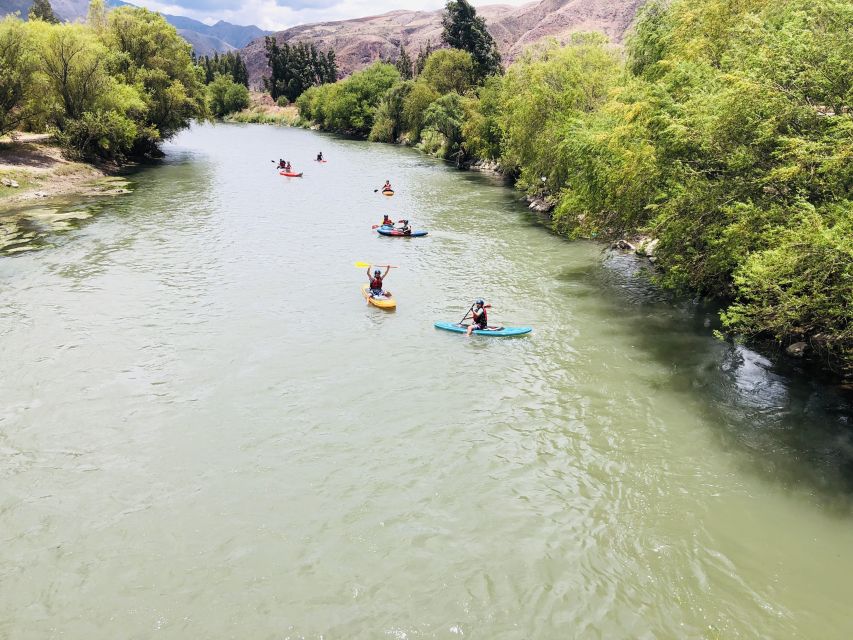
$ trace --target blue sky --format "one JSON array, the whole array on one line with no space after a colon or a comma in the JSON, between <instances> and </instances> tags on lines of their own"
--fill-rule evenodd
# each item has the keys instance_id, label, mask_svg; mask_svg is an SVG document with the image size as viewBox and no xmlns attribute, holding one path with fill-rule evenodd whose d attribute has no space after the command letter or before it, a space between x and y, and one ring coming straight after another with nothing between
<instances>
[{"instance_id":1,"label":"blue sky","mask_svg":"<svg viewBox=\"0 0 853 640\"><path fill-rule=\"evenodd\" d=\"M255 24L265 29L278 30L299 24L354 18L375 15L398 9L429 10L441 8L447 0L214 0L128 0L132 3L165 13L190 17L210 24L221 19L237 24ZM530 0L501 0L486 2L478 0L472 4L522 4Z\"/></svg>"}]
</instances>

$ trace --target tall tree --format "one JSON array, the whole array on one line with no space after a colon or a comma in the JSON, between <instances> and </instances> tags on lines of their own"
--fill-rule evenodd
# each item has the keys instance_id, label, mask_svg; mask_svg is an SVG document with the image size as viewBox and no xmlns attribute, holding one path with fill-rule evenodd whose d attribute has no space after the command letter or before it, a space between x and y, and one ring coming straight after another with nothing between
<instances>
[{"instance_id":1,"label":"tall tree","mask_svg":"<svg viewBox=\"0 0 853 640\"><path fill-rule=\"evenodd\" d=\"M300 42L293 45L286 43L279 45L273 37L266 36L265 41L265 54L272 74L263 81L273 100L283 96L291 103L311 86L334 82L337 78L337 67L333 50L324 53L313 45Z\"/></svg>"},{"instance_id":2,"label":"tall tree","mask_svg":"<svg viewBox=\"0 0 853 640\"><path fill-rule=\"evenodd\" d=\"M414 73L417 77L421 73L426 65L426 62L433 50L431 40L428 40L425 48L421 47L414 65Z\"/></svg>"},{"instance_id":3,"label":"tall tree","mask_svg":"<svg viewBox=\"0 0 853 640\"><path fill-rule=\"evenodd\" d=\"M488 31L484 20L476 15L476 9L466 0L450 0L446 5L442 20L443 29L442 40L450 47L467 51L473 56L475 76L479 82L487 77L501 72L501 58L494 40Z\"/></svg>"},{"instance_id":4,"label":"tall tree","mask_svg":"<svg viewBox=\"0 0 853 640\"><path fill-rule=\"evenodd\" d=\"M54 13L49 0L35 0L28 14L29 20L41 20L45 22L56 24L60 22L58 18Z\"/></svg>"},{"instance_id":5,"label":"tall tree","mask_svg":"<svg viewBox=\"0 0 853 640\"><path fill-rule=\"evenodd\" d=\"M401 43L400 48L399 56L395 64L395 65L403 79L412 79L413 75L413 64L405 49Z\"/></svg>"}]
</instances>

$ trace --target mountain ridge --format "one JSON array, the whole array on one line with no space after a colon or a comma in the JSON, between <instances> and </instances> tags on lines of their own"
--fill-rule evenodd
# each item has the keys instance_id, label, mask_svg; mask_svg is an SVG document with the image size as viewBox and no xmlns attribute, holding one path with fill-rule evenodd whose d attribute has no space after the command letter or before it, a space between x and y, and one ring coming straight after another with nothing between
<instances>
[{"instance_id":1,"label":"mountain ridge","mask_svg":"<svg viewBox=\"0 0 853 640\"><path fill-rule=\"evenodd\" d=\"M535 0L520 6L495 4L476 7L478 15L484 18L505 62L510 62L529 46L547 37L553 37L564 44L575 32L592 31L603 33L613 42L619 44L632 23L637 11L646 0ZM441 11L395 10L382 14L352 19L299 25L272 34L279 43L305 42L314 44L324 50L335 49L340 76L345 76L379 59L396 60L401 43L412 57L430 41L435 47L441 44ZM251 85L259 88L268 72L263 38L257 38L240 51L248 69Z\"/></svg>"},{"instance_id":2,"label":"mountain ridge","mask_svg":"<svg viewBox=\"0 0 853 640\"><path fill-rule=\"evenodd\" d=\"M181 36L190 43L197 55L211 55L240 49L255 39L271 33L254 25L236 25L220 20L212 26L191 18L166 14L161 14L171 24L175 26ZM57 16L64 20L73 21L86 18L89 0L51 0L51 4ZM20 12L21 16L26 17L33 0L0 0L0 15ZM138 6L119 0L106 0L107 6L111 8L122 6Z\"/></svg>"}]
</instances>

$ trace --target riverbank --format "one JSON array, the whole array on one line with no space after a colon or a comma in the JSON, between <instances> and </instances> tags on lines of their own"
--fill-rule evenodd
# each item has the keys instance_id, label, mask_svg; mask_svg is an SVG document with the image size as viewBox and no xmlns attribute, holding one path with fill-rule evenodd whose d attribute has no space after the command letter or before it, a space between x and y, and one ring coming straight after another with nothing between
<instances>
[{"instance_id":1,"label":"riverbank","mask_svg":"<svg viewBox=\"0 0 853 640\"><path fill-rule=\"evenodd\" d=\"M71 161L63 157L60 149L47 134L16 133L13 137L0 137L0 210L47 198L72 195L89 196L120 195L128 192L126 181L116 175L118 171L118 166L100 165Z\"/></svg>"},{"instance_id":2,"label":"riverbank","mask_svg":"<svg viewBox=\"0 0 853 640\"><path fill-rule=\"evenodd\" d=\"M282 126L295 126L300 120L298 110L295 105L281 106L277 105L267 93L250 92L250 106L246 109L229 115L224 118L224 122L271 124Z\"/></svg>"}]
</instances>

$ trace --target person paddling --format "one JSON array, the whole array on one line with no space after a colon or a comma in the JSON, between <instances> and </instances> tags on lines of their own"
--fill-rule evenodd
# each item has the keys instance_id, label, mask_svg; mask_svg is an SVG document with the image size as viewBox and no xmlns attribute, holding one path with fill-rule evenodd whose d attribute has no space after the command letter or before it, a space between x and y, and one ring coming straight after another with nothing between
<instances>
[{"instance_id":1,"label":"person paddling","mask_svg":"<svg viewBox=\"0 0 853 640\"><path fill-rule=\"evenodd\" d=\"M319 162L322 162L323 160L323 156L322 152L318 152L316 160Z\"/></svg>"},{"instance_id":2,"label":"person paddling","mask_svg":"<svg viewBox=\"0 0 853 640\"><path fill-rule=\"evenodd\" d=\"M395 223L389 216L388 214L384 214L383 220L381 226L388 226L393 227Z\"/></svg>"},{"instance_id":3,"label":"person paddling","mask_svg":"<svg viewBox=\"0 0 853 640\"><path fill-rule=\"evenodd\" d=\"M371 296L375 297L383 295L383 281L390 271L391 266L387 266L383 275L380 269L376 268L371 277L370 267L367 268L367 274L369 281ZM390 292L384 292L386 295L390 295Z\"/></svg>"},{"instance_id":4,"label":"person paddling","mask_svg":"<svg viewBox=\"0 0 853 640\"><path fill-rule=\"evenodd\" d=\"M470 336L475 329L484 330L488 328L487 308L490 308L491 305L485 305L484 299L477 299L474 304L470 312L472 315L472 324L469 325L467 329L467 336Z\"/></svg>"},{"instance_id":5,"label":"person paddling","mask_svg":"<svg viewBox=\"0 0 853 640\"><path fill-rule=\"evenodd\" d=\"M412 234L412 230L410 226L409 225L409 221L407 220L401 220L402 225L403 225L400 229L401 232L405 235L410 235Z\"/></svg>"},{"instance_id":6,"label":"person paddling","mask_svg":"<svg viewBox=\"0 0 853 640\"><path fill-rule=\"evenodd\" d=\"M283 159L279 159L278 164L278 168L281 169L286 169L286 163Z\"/></svg>"},{"instance_id":7,"label":"person paddling","mask_svg":"<svg viewBox=\"0 0 853 640\"><path fill-rule=\"evenodd\" d=\"M382 188L382 192L389 191L393 191L391 184L389 180L387 180Z\"/></svg>"}]
</instances>

